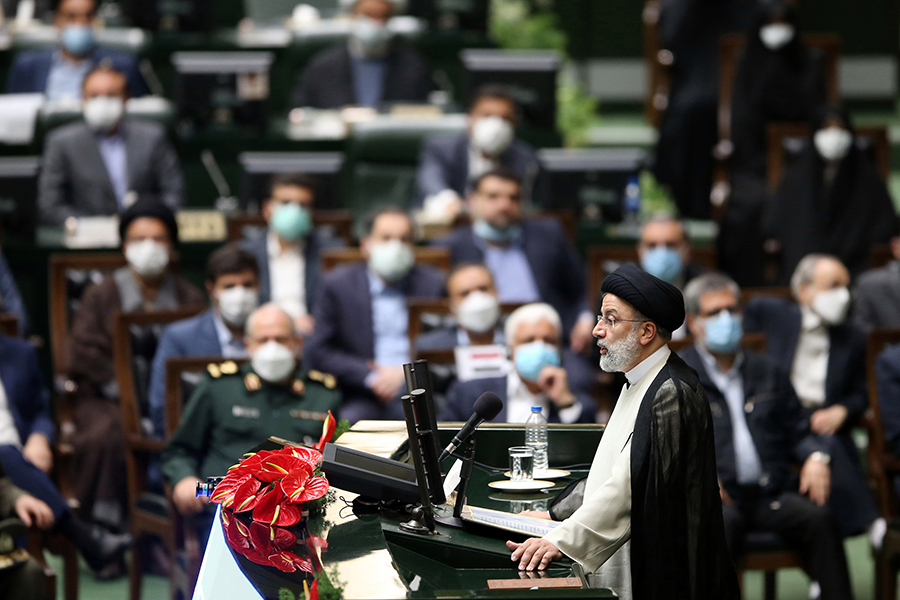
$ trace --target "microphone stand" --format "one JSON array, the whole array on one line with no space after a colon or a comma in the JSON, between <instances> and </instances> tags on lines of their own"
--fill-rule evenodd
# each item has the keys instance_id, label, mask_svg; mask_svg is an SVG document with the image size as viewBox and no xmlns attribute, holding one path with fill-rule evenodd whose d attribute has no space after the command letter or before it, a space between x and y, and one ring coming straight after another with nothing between
<instances>
[{"instance_id":1,"label":"microphone stand","mask_svg":"<svg viewBox=\"0 0 900 600\"><path fill-rule=\"evenodd\" d=\"M428 483L429 479L428 469L423 452L423 437L430 441L430 431L422 431L416 419L415 398L410 393L401 397L405 414L410 448L420 493L420 504L411 511L412 519L399 525L400 529L408 532L420 534L433 534L435 529L435 516Z\"/></svg>"},{"instance_id":2,"label":"microphone stand","mask_svg":"<svg viewBox=\"0 0 900 600\"><path fill-rule=\"evenodd\" d=\"M457 495L453 513L454 519L460 519L461 515L462 509L466 502L466 497L467 487L470 480L474 462L475 448L475 441L474 436L467 441L463 462L460 473L460 482L457 488Z\"/></svg>"}]
</instances>

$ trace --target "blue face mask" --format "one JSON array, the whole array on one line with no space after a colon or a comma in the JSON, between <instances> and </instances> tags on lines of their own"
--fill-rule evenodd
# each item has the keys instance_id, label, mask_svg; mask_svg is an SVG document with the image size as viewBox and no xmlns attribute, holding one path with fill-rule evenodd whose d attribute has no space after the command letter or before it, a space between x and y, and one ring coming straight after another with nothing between
<instances>
[{"instance_id":1,"label":"blue face mask","mask_svg":"<svg viewBox=\"0 0 900 600\"><path fill-rule=\"evenodd\" d=\"M518 346L515 351L515 355L514 360L517 371L522 379L529 381L537 381L542 370L547 366L560 366L561 360L558 348L541 341L537 341Z\"/></svg>"},{"instance_id":2,"label":"blue face mask","mask_svg":"<svg viewBox=\"0 0 900 600\"><path fill-rule=\"evenodd\" d=\"M704 327L705 339L704 344L710 352L718 354L733 354L737 349L743 336L742 317L733 315L727 310L723 310L717 315L707 318Z\"/></svg>"},{"instance_id":3,"label":"blue face mask","mask_svg":"<svg viewBox=\"0 0 900 600\"><path fill-rule=\"evenodd\" d=\"M505 229L498 229L484 219L478 219L473 224L473 232L479 237L487 241L502 244L508 244L518 238L521 232L521 227L518 225L512 225Z\"/></svg>"},{"instance_id":4,"label":"blue face mask","mask_svg":"<svg viewBox=\"0 0 900 600\"><path fill-rule=\"evenodd\" d=\"M92 27L83 25L68 25L63 28L60 40L63 47L66 51L75 56L84 56L94 47L94 31Z\"/></svg>"},{"instance_id":5,"label":"blue face mask","mask_svg":"<svg viewBox=\"0 0 900 600\"><path fill-rule=\"evenodd\" d=\"M663 246L659 246L644 253L641 259L641 266L644 271L664 281L671 283L675 281L681 273L683 265L681 254L677 251Z\"/></svg>"},{"instance_id":6,"label":"blue face mask","mask_svg":"<svg viewBox=\"0 0 900 600\"><path fill-rule=\"evenodd\" d=\"M295 203L285 203L276 206L272 215L270 226L281 238L290 242L298 241L306 236L312 228L312 218L311 213L307 208Z\"/></svg>"}]
</instances>

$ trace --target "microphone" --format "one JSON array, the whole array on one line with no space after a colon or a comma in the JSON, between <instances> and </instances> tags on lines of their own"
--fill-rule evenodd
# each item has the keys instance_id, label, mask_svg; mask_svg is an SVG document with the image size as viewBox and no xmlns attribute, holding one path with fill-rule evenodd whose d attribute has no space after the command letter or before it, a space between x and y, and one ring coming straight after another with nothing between
<instances>
[{"instance_id":1,"label":"microphone","mask_svg":"<svg viewBox=\"0 0 900 600\"><path fill-rule=\"evenodd\" d=\"M494 392L484 392L476 401L474 405L474 411L466 423L453 438L451 442L443 451L440 456L439 461L442 461L451 454L467 439L472 435L477 427L486 420L489 421L496 417L503 408L503 402Z\"/></svg>"}]
</instances>

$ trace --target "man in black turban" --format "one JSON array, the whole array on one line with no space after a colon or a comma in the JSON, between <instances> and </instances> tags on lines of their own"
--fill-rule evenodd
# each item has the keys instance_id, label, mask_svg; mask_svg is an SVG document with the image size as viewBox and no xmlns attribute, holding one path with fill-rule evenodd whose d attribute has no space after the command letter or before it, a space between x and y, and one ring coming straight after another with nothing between
<instances>
[{"instance_id":1,"label":"man in black turban","mask_svg":"<svg viewBox=\"0 0 900 600\"><path fill-rule=\"evenodd\" d=\"M736 574L726 544L716 470L715 450L709 404L696 374L667 345L673 331L683 323L686 311L680 290L632 265L624 265L608 276L602 283L602 313L593 332L601 353L600 367L607 372L623 372L627 380L601 439L588 477L570 486L555 499L548 513L531 514L564 522L542 538L532 538L521 544L507 542L521 570L543 569L552 561L566 556L583 565L593 587L612 588L621 599L652 600L669 598L734 600L740 597Z\"/></svg>"}]
</instances>

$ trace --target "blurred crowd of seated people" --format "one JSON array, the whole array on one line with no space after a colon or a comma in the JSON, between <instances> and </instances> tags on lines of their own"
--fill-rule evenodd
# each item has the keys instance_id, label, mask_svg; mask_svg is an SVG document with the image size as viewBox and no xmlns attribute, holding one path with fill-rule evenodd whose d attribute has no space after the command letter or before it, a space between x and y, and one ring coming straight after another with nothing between
<instances>
[{"instance_id":1,"label":"blurred crowd of seated people","mask_svg":"<svg viewBox=\"0 0 900 600\"><path fill-rule=\"evenodd\" d=\"M882 435L887 451L900 455L900 348L866 351L872 339L900 340L900 227L882 167L886 151L868 127L858 127L830 88L831 56L804 37L794 4L778 0L730 0L713 12L690 0L662 2L658 43L677 57L650 171L672 192L671 210L642 213L633 234L592 236L567 200L555 194L551 174L527 131L529 123L514 86L491 81L458 100L457 128L418 139L415 171L391 203L367 198L368 189L353 189L364 205L342 204L344 187L330 185L323 174L273 168L257 201L219 212L220 224L241 226L203 246L187 235L190 212L208 209L212 199L192 197L184 140L175 129L128 114L127 105L158 87L135 56L102 45L96 0L33 1L30 9L55 30L52 46L17 51L8 70L6 92L75 103L83 117L44 132L34 206L41 227L72 233L83 223L112 218L118 243L67 267L89 273L50 290L65 297L36 298L34 261L0 253L0 312L16 326L0 338L0 492L13 485L26 494L20 515L73 543L99 578L122 576L133 511L135 477L168 517L186 519L204 540L213 510L192 493L197 482L224 472L270 434L307 444L315 441L329 412L349 422L403 418L404 363L428 359L440 420L465 422L482 392L494 392L505 402L497 421L522 424L537 405L552 424L604 423L626 378L601 371L595 335L601 301L598 282L618 265L629 261L683 291L688 317L669 343L697 371L711 405L728 544L737 560L750 531L773 531L799 552L822 599L852 596L843 538L866 533L878 551L890 516L874 498L854 433L864 426ZM390 28L407 7L399 0L340 1L347 34L290 74L290 108L329 110L431 102L436 86L428 57ZM741 32L733 82L719 82L720 39ZM46 257L32 239L14 250L54 265L69 251ZM773 147L772 124L790 125L792 142ZM62 336L43 344L47 320L61 320ZM131 457L135 438L147 447L139 469ZM719 85L731 89L724 126ZM143 566L146 571L171 569L171 557ZM2 2L8 21L25 0ZM334 227L337 208L356 237Z\"/></svg>"}]
</instances>

